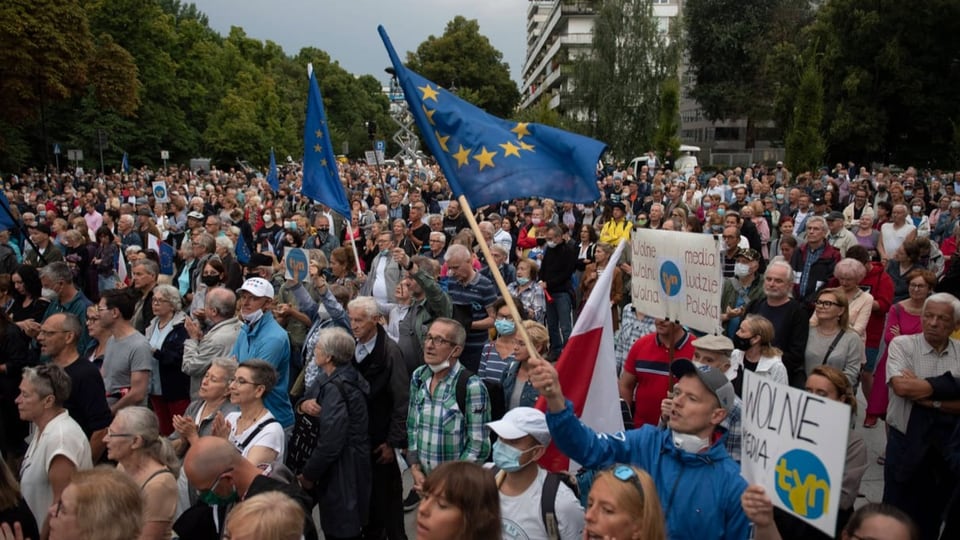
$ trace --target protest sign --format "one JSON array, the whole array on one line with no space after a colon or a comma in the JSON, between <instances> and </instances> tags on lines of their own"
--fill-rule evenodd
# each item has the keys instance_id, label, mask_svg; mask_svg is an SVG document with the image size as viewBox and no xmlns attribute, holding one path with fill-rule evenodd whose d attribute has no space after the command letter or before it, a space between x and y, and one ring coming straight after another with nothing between
<instances>
[{"instance_id":1,"label":"protest sign","mask_svg":"<svg viewBox=\"0 0 960 540\"><path fill-rule=\"evenodd\" d=\"M719 242L713 235L644 229L635 229L632 234L632 270L631 290L633 304L636 310L652 317L677 321L684 325L704 332L713 333L720 331L720 303L722 288L722 267Z\"/></svg>"},{"instance_id":2,"label":"protest sign","mask_svg":"<svg viewBox=\"0 0 960 540\"><path fill-rule=\"evenodd\" d=\"M742 425L743 431L742 475L752 484L761 484L774 505L800 518L831 536L834 534L839 507L849 431L851 410L849 405L771 381L748 370L744 370Z\"/></svg>"},{"instance_id":3,"label":"protest sign","mask_svg":"<svg viewBox=\"0 0 960 540\"><path fill-rule=\"evenodd\" d=\"M298 248L292 248L286 247L284 255L285 279L292 280L299 282L307 281L309 278L309 259L305 250Z\"/></svg>"},{"instance_id":4,"label":"protest sign","mask_svg":"<svg viewBox=\"0 0 960 540\"><path fill-rule=\"evenodd\" d=\"M156 202L161 203L166 203L170 202L169 200L166 182L164 181L154 181L152 184L153 192Z\"/></svg>"}]
</instances>

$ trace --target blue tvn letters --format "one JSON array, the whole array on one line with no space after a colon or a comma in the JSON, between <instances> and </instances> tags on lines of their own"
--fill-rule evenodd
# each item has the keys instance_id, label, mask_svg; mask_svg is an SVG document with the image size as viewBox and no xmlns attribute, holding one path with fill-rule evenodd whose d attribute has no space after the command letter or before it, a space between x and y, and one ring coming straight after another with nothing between
<instances>
[{"instance_id":1,"label":"blue tvn letters","mask_svg":"<svg viewBox=\"0 0 960 540\"><path fill-rule=\"evenodd\" d=\"M794 449L784 454L778 459L775 469L776 491L782 502L796 514L809 519L817 519L828 511L831 487L829 477L826 469L822 462L813 453L799 449Z\"/></svg>"}]
</instances>

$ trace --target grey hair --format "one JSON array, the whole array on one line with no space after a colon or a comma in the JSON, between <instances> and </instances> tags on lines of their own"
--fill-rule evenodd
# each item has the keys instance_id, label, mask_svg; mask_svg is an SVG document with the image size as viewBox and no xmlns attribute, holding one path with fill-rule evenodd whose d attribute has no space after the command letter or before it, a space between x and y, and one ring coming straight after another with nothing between
<instances>
[{"instance_id":1,"label":"grey hair","mask_svg":"<svg viewBox=\"0 0 960 540\"><path fill-rule=\"evenodd\" d=\"M205 302L207 306L215 310L221 317L228 318L234 316L236 312L236 303L237 305L236 294L232 291L222 287L217 287L207 291L205 298Z\"/></svg>"},{"instance_id":2,"label":"grey hair","mask_svg":"<svg viewBox=\"0 0 960 540\"><path fill-rule=\"evenodd\" d=\"M237 358L231 357L215 357L208 368L213 367L217 367L222 369L228 373L228 380L233 379L238 366Z\"/></svg>"},{"instance_id":3,"label":"grey hair","mask_svg":"<svg viewBox=\"0 0 960 540\"><path fill-rule=\"evenodd\" d=\"M234 243L229 237L225 236L216 236L215 243L216 247L225 249L230 252L234 251Z\"/></svg>"},{"instance_id":4,"label":"grey hair","mask_svg":"<svg viewBox=\"0 0 960 540\"><path fill-rule=\"evenodd\" d=\"M834 275L838 277L842 274L845 276L855 277L858 281L858 282L864 278L866 274L866 267L859 261L848 257L843 259L836 264L834 272Z\"/></svg>"},{"instance_id":5,"label":"grey hair","mask_svg":"<svg viewBox=\"0 0 960 540\"><path fill-rule=\"evenodd\" d=\"M453 340L457 346L461 347L465 344L466 338L466 331L462 324L454 319L443 317L437 317L431 324L431 328L435 323L440 323L448 325L454 328L454 333Z\"/></svg>"},{"instance_id":6,"label":"grey hair","mask_svg":"<svg viewBox=\"0 0 960 540\"><path fill-rule=\"evenodd\" d=\"M321 329L317 338L316 348L321 351L330 356L333 364L337 366L349 364L355 355L355 338L345 330L338 327L331 327L329 328Z\"/></svg>"},{"instance_id":7,"label":"grey hair","mask_svg":"<svg viewBox=\"0 0 960 540\"><path fill-rule=\"evenodd\" d=\"M57 406L62 406L70 396L72 388L72 383L70 378L60 366L52 363L49 363L34 367L27 367L23 369L22 377L32 385L41 397L54 396L54 401Z\"/></svg>"},{"instance_id":8,"label":"grey hair","mask_svg":"<svg viewBox=\"0 0 960 540\"><path fill-rule=\"evenodd\" d=\"M216 242L213 236L208 233L201 233L196 237L194 241L194 245L198 244L202 246L207 253L214 253L216 246Z\"/></svg>"},{"instance_id":9,"label":"grey hair","mask_svg":"<svg viewBox=\"0 0 960 540\"><path fill-rule=\"evenodd\" d=\"M155 277L159 276L159 265L155 261L148 259L141 259L131 264L131 269L138 267L142 267L151 275Z\"/></svg>"},{"instance_id":10,"label":"grey hair","mask_svg":"<svg viewBox=\"0 0 960 540\"><path fill-rule=\"evenodd\" d=\"M824 228L826 231L827 225L826 219L821 216L816 216L811 216L807 218L805 224L805 228L809 226L810 223L819 222Z\"/></svg>"},{"instance_id":11,"label":"grey hair","mask_svg":"<svg viewBox=\"0 0 960 540\"><path fill-rule=\"evenodd\" d=\"M122 222L127 223L131 225L135 225L135 220L132 214L122 214L120 217L118 222Z\"/></svg>"},{"instance_id":12,"label":"grey hair","mask_svg":"<svg viewBox=\"0 0 960 540\"><path fill-rule=\"evenodd\" d=\"M765 273L765 275L774 267L782 267L787 269L788 271L787 279L789 283L794 283L795 279L795 273L791 265L784 259L780 256L776 257L769 264Z\"/></svg>"},{"instance_id":13,"label":"grey hair","mask_svg":"<svg viewBox=\"0 0 960 540\"><path fill-rule=\"evenodd\" d=\"M66 262L62 261L56 261L50 263L39 269L40 276L51 280L64 282L65 283L73 283L73 274Z\"/></svg>"},{"instance_id":14,"label":"grey hair","mask_svg":"<svg viewBox=\"0 0 960 540\"><path fill-rule=\"evenodd\" d=\"M163 284L159 284L154 287L153 291L154 297L158 297L166 301L170 302L173 307L175 312L182 310L182 298L177 288L171 285Z\"/></svg>"},{"instance_id":15,"label":"grey hair","mask_svg":"<svg viewBox=\"0 0 960 540\"><path fill-rule=\"evenodd\" d=\"M360 296L355 298L349 302L347 308L348 310L357 309L365 313L368 318L377 318L380 312L378 304L375 298L371 296Z\"/></svg>"},{"instance_id":16,"label":"grey hair","mask_svg":"<svg viewBox=\"0 0 960 540\"><path fill-rule=\"evenodd\" d=\"M448 262L455 258L460 258L469 261L471 260L473 255L467 247L459 244L452 244L447 250L443 259Z\"/></svg>"},{"instance_id":17,"label":"grey hair","mask_svg":"<svg viewBox=\"0 0 960 540\"><path fill-rule=\"evenodd\" d=\"M65 312L61 314L65 317L62 322L61 327L64 332L68 332L74 335L75 344L80 341L83 334L83 324L78 316L69 312Z\"/></svg>"},{"instance_id":18,"label":"grey hair","mask_svg":"<svg viewBox=\"0 0 960 540\"><path fill-rule=\"evenodd\" d=\"M125 431L130 434L141 438L143 442L143 451L150 457L169 468L177 476L181 463L168 439L160 436L158 419L155 413L146 407L138 406L125 407L116 413L116 417L123 422Z\"/></svg>"},{"instance_id":19,"label":"grey hair","mask_svg":"<svg viewBox=\"0 0 960 540\"><path fill-rule=\"evenodd\" d=\"M928 304L932 303L945 304L949 305L953 310L953 320L954 324L960 322L960 301L956 297L949 293L939 292L941 293L935 293L929 296L925 301L923 307L923 312L926 311Z\"/></svg>"}]
</instances>

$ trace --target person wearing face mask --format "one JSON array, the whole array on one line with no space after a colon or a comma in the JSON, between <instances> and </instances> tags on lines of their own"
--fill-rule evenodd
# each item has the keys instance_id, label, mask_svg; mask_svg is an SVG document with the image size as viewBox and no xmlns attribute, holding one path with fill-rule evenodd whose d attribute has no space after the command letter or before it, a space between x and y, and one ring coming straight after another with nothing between
<instances>
[{"instance_id":1,"label":"person wearing face mask","mask_svg":"<svg viewBox=\"0 0 960 540\"><path fill-rule=\"evenodd\" d=\"M330 218L326 215L322 214L318 214L315 219L315 233L309 236L305 243L305 247L309 249L320 249L329 260L333 250L341 245L336 235L331 233L331 229Z\"/></svg>"},{"instance_id":2,"label":"person wearing face mask","mask_svg":"<svg viewBox=\"0 0 960 540\"><path fill-rule=\"evenodd\" d=\"M498 297L493 306L496 317L494 323L494 328L496 332L496 338L486 343L481 353L479 367L477 374L483 379L498 383L500 382L504 372L510 364L514 354L516 338L516 323L513 319L504 297ZM521 301L514 296L514 304L520 307Z\"/></svg>"},{"instance_id":3,"label":"person wearing face mask","mask_svg":"<svg viewBox=\"0 0 960 540\"><path fill-rule=\"evenodd\" d=\"M274 288L267 280L257 277L246 280L238 292L240 314L243 324L230 355L236 357L240 364L253 359L261 359L272 365L278 373L277 383L271 391L264 399L264 404L285 429L292 428L294 420L292 408L288 397L290 368L290 341L285 330L275 320L271 308L274 296Z\"/></svg>"},{"instance_id":4,"label":"person wearing face mask","mask_svg":"<svg viewBox=\"0 0 960 540\"><path fill-rule=\"evenodd\" d=\"M735 349L731 354L730 358L732 369L728 376L733 383L735 392L741 396L744 371L750 371L760 376L782 384L789 384L789 379L787 370L782 361L782 351L773 345L774 329L773 324L767 319L759 315L748 315L740 324L732 338L733 345Z\"/></svg>"},{"instance_id":5,"label":"person wearing face mask","mask_svg":"<svg viewBox=\"0 0 960 540\"><path fill-rule=\"evenodd\" d=\"M486 387L479 377L466 370L459 361L466 339L466 331L458 321L446 318L436 318L430 326L424 342L424 365L418 368L411 377L407 421L407 460L410 465L415 490L421 490L428 475L442 463L452 461L470 461L481 463L490 455L490 442L487 424L491 419L491 403ZM457 385L464 386L465 411L457 402ZM459 382L461 377L467 377L466 384Z\"/></svg>"},{"instance_id":6,"label":"person wearing face mask","mask_svg":"<svg viewBox=\"0 0 960 540\"><path fill-rule=\"evenodd\" d=\"M561 479L560 473L551 473L540 467L537 462L544 454L551 440L544 413L532 407L518 407L507 412L501 420L491 422L487 425L499 437L493 446L493 460L497 469L496 480L500 496L500 507L503 524L503 537L508 539L525 538L532 540L545 540L552 539L573 540L581 537L584 526L584 512L576 495ZM553 512L543 512L544 507L552 508ZM541 500L550 496L554 497L552 501ZM551 521L551 527L547 527L545 520Z\"/></svg>"},{"instance_id":7,"label":"person wearing face mask","mask_svg":"<svg viewBox=\"0 0 960 540\"><path fill-rule=\"evenodd\" d=\"M732 338L740 324L747 305L763 297L762 280L757 279L760 257L756 250L750 249L740 249L735 258L734 275L724 280L721 296L721 321L726 329L726 335Z\"/></svg>"},{"instance_id":8,"label":"person wearing face mask","mask_svg":"<svg viewBox=\"0 0 960 540\"><path fill-rule=\"evenodd\" d=\"M255 236L256 247L255 251L263 251L270 246L276 247L279 244L283 230L282 225L274 220L273 212L270 210L265 210L262 215L262 221L263 225L256 231Z\"/></svg>"},{"instance_id":9,"label":"person wearing face mask","mask_svg":"<svg viewBox=\"0 0 960 540\"><path fill-rule=\"evenodd\" d=\"M626 214L625 205L621 202L616 202L612 204L612 218L604 224L600 234L600 242L609 244L614 246L618 245L621 239L629 241L633 226L626 218Z\"/></svg>"},{"instance_id":10,"label":"person wearing face mask","mask_svg":"<svg viewBox=\"0 0 960 540\"><path fill-rule=\"evenodd\" d=\"M537 248L538 230L542 223L542 208L533 208L528 206L524 208L523 215L525 220L524 224L520 227L517 240L517 247L520 252L520 256L527 257L532 249Z\"/></svg>"},{"instance_id":11,"label":"person wearing face mask","mask_svg":"<svg viewBox=\"0 0 960 540\"><path fill-rule=\"evenodd\" d=\"M394 258L392 250L396 247L396 243L391 233L388 231L379 233L375 241L379 251L370 264L370 272L360 291L361 296L372 296L381 303L396 303L395 290L401 278L401 268Z\"/></svg>"},{"instance_id":12,"label":"person wearing face mask","mask_svg":"<svg viewBox=\"0 0 960 540\"><path fill-rule=\"evenodd\" d=\"M925 213L926 207L922 198L914 197L910 204L910 209L909 222L914 225L918 238L929 237L931 233L931 226L929 218Z\"/></svg>"},{"instance_id":13,"label":"person wearing face mask","mask_svg":"<svg viewBox=\"0 0 960 540\"><path fill-rule=\"evenodd\" d=\"M316 540L318 536L311 514L314 504L312 497L305 492L296 481L289 481L274 476L278 471L265 471L242 456L232 443L224 438L213 436L200 437L191 447L184 458L182 472L199 492L199 502L187 510L174 522L173 529L181 538L190 538L196 540L218 540L222 537L227 515L239 501L249 499L261 493L280 492L296 501L305 512L303 539Z\"/></svg>"}]
</instances>

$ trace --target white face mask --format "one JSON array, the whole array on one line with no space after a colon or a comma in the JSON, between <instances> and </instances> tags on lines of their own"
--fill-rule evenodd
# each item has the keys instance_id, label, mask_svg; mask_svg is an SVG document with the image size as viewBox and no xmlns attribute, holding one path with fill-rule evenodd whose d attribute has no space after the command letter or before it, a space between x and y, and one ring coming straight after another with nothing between
<instances>
[{"instance_id":1,"label":"white face mask","mask_svg":"<svg viewBox=\"0 0 960 540\"><path fill-rule=\"evenodd\" d=\"M912 205L912 209L913 213L920 213L922 209L922 207L920 206L915 206L917 205L913 206Z\"/></svg>"},{"instance_id":2,"label":"white face mask","mask_svg":"<svg viewBox=\"0 0 960 540\"><path fill-rule=\"evenodd\" d=\"M744 263L735 263L734 272L735 277L743 277L747 276L750 272L749 265Z\"/></svg>"},{"instance_id":3,"label":"white face mask","mask_svg":"<svg viewBox=\"0 0 960 540\"><path fill-rule=\"evenodd\" d=\"M263 310L257 310L253 312L248 314L240 314L245 322L246 323L251 326L258 322L263 316Z\"/></svg>"},{"instance_id":4,"label":"white face mask","mask_svg":"<svg viewBox=\"0 0 960 540\"><path fill-rule=\"evenodd\" d=\"M679 449L692 453L698 453L709 447L709 443L708 439L704 439L691 434L674 433L672 435L675 446Z\"/></svg>"},{"instance_id":5,"label":"white face mask","mask_svg":"<svg viewBox=\"0 0 960 540\"><path fill-rule=\"evenodd\" d=\"M440 372L450 368L452 364L451 359L453 352L452 350L448 357L444 361L437 364L426 364L430 370L434 373Z\"/></svg>"}]
</instances>

